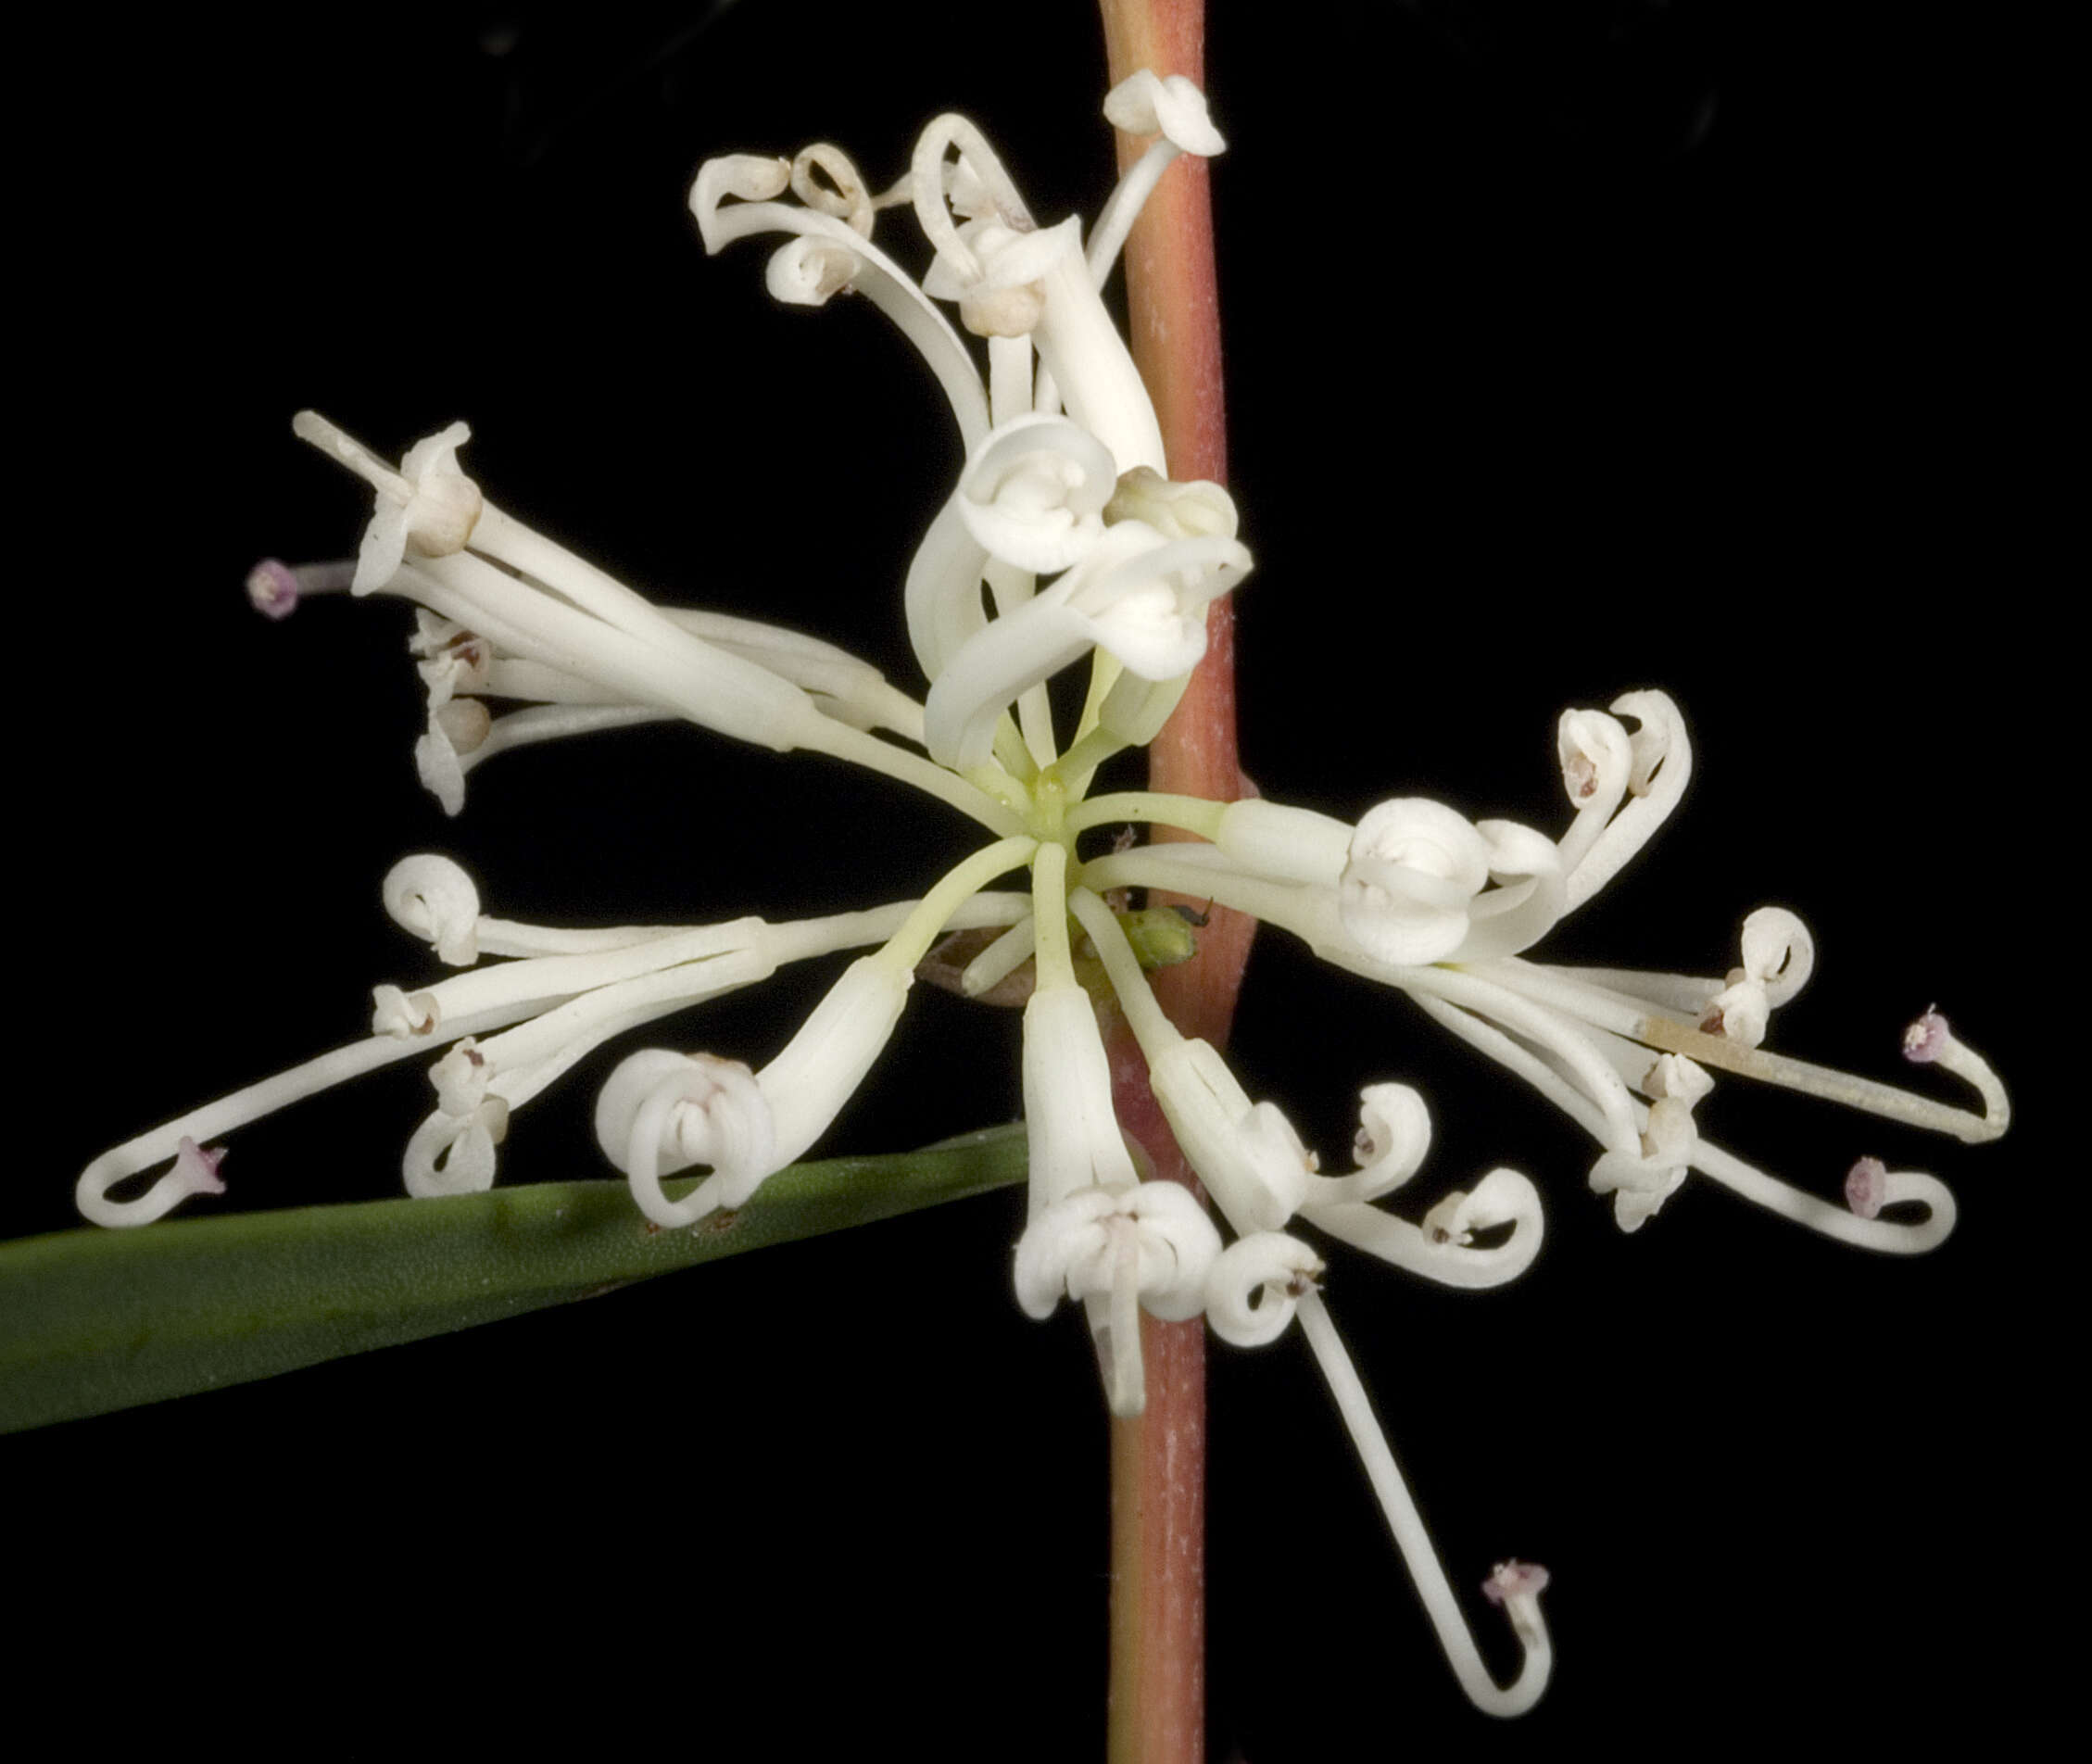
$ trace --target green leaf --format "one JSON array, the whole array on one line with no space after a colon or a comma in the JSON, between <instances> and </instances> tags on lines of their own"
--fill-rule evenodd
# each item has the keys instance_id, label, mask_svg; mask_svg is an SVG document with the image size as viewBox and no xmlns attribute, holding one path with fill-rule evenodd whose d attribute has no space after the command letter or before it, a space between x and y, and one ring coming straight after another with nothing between
<instances>
[{"instance_id":1,"label":"green leaf","mask_svg":"<svg viewBox=\"0 0 2092 1764\"><path fill-rule=\"evenodd\" d=\"M577 1299L713 1258L865 1223L1016 1182L1026 1171L1022 1127L986 1129L914 1153L803 1163L775 1174L745 1207L683 1230L661 1231L639 1215L622 1181L526 1185L462 1196L286 1210L115 1230L88 1228L0 1243L0 1431L14 1431L263 1378L318 1362L411 1341ZM678 1198L697 1178L663 1185Z\"/></svg>"}]
</instances>

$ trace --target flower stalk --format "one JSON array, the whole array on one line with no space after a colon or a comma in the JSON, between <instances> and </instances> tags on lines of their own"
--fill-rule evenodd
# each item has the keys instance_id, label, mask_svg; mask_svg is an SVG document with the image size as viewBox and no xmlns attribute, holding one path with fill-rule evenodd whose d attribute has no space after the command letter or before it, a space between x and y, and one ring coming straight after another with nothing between
<instances>
[{"instance_id":1,"label":"flower stalk","mask_svg":"<svg viewBox=\"0 0 2092 1764\"><path fill-rule=\"evenodd\" d=\"M1144 1414L1112 1421L1113 1575L1108 1755L1114 1764L1194 1764L1204 1758L1204 1493L1206 1433L1204 1333L1199 1322L1171 1323L1141 1317L1148 1401ZM1130 346L1159 420L1170 477L1226 483L1225 414L1209 180L1204 159L1186 156L1169 168L1136 220L1124 248ZM1241 795L1234 699L1232 609L1225 596L1207 608L1207 649L1173 712L1149 748L1149 789L1225 801ZM1204 0L1102 0L1110 82L1114 86L1142 67L1204 84ZM1183 1032L1225 1046L1254 921L1221 909L1202 932L1195 958L1157 976L1163 1006ZM1151 1157L1156 1177L1198 1185L1149 1090L1147 1066L1122 1024L1112 1047L1116 1114ZM1141 157L1141 145L1122 132L1117 142L1122 173ZM1156 838L1186 837L1164 825Z\"/></svg>"}]
</instances>

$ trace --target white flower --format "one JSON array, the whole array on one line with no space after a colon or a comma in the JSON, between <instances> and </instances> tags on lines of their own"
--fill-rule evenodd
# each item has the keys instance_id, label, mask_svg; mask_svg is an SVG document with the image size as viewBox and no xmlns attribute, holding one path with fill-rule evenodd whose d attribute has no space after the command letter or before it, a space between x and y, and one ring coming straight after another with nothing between
<instances>
[{"instance_id":1,"label":"white flower","mask_svg":"<svg viewBox=\"0 0 2092 1764\"><path fill-rule=\"evenodd\" d=\"M1694 760L1678 707L1653 690L1559 717L1555 750L1572 818L1559 838L1415 795L1379 803L1355 824L1301 806L1141 792L1090 794L1099 766L1159 730L1204 650L1208 607L1253 567L1226 491L1170 478L1155 413L1099 292L1137 208L1172 158L1222 148L1195 88L1137 74L1106 101L1119 128L1153 136L1083 245L1078 219L1040 226L981 132L954 115L924 129L901 183L877 195L833 145L707 162L689 196L708 252L752 234L782 234L764 278L778 300L817 307L850 290L891 317L938 378L964 457L914 557L900 610L926 685L918 698L841 649L782 627L657 603L492 504L458 463L463 423L416 443L395 468L309 411L293 428L372 485L377 501L353 565L258 565L247 593L272 618L330 589L397 597L417 608L412 651L428 699L416 768L448 814L460 812L469 773L496 753L642 721L679 721L774 751L818 751L930 795L980 828L978 848L909 899L802 921L561 929L492 918L457 863L420 853L385 876L384 908L455 974L373 990L371 1034L103 1153L80 1177L79 1207L99 1224L135 1226L224 1187L208 1140L321 1089L402 1058L428 1056L435 1105L407 1142L402 1175L416 1197L486 1190L516 1114L605 1042L813 959L854 957L769 1063L650 1047L625 1057L597 1095L596 1135L648 1220L672 1229L756 1202L763 1182L822 1141L898 1029L919 964L947 932L997 933L964 966L964 990L1027 986L1022 1065L1031 1181L1013 1276L1030 1315L1083 1301L1114 1412L1137 1414L1145 1399L1140 1316L1207 1320L1225 1342L1255 1346L1297 1325L1326 1379L1456 1674L1478 1706L1514 1714L1541 1694L1552 1656L1538 1602L1545 1570L1506 1562L1483 1589L1508 1612L1523 1658L1508 1688L1491 1680L1322 1296L1317 1233L1441 1284L1480 1290L1517 1278L1544 1241L1539 1192L1523 1173L1498 1167L1407 1217L1384 1203L1419 1175L1432 1131L1423 1098L1404 1084L1366 1085L1352 1171L1328 1176L1278 1103L1254 1098L1216 1047L1168 1022L1127 932L1123 890L1166 888L1258 916L1338 966L1391 987L1568 1113L1598 1144L1589 1181L1633 1232L1696 1171L1829 1234L1882 1250L1926 1249L1952 1228L1952 1200L1934 1178L1861 1159L1836 1206L1755 1170L1701 1138L1693 1112L1720 1071L1760 1077L1972 1140L2003 1132L2009 1105L1990 1069L1928 1012L1905 1046L1975 1087L1984 1110L1960 1110L1763 1052L1771 1013L1808 977L1813 945L1793 914L1764 908L1744 923L1741 965L1723 979L1549 965L1524 957L1635 856L1682 798ZM1137 1067L1234 1241L1185 1187L1142 1178L1114 1103L1114 1058ZM905 205L931 254L919 283L873 239L879 211ZM1166 823L1202 841L1083 854L1083 838L1130 823ZM1072 728L1046 686L1077 665L1090 677ZM1098 1008L1123 1014L1133 1045L1104 1044ZM1025 869L1028 893L989 887ZM701 1172L673 1200L666 1180Z\"/></svg>"},{"instance_id":2,"label":"white flower","mask_svg":"<svg viewBox=\"0 0 2092 1764\"><path fill-rule=\"evenodd\" d=\"M1679 802L1693 762L1682 718L1668 696L1649 690L1616 699L1613 713L1574 712L1561 722L1558 752L1576 818L1550 857L1533 830L1501 822L1470 823L1443 803L1404 798L1372 810L1353 830L1330 818L1261 800L1223 806L1175 802L1154 813L1216 841L1213 847L1155 846L1094 860L1081 873L1086 888L1160 887L1216 901L1296 934L1327 961L1408 992L1428 1014L1525 1080L1587 1129L1601 1147L1591 1186L1611 1196L1622 1229L1638 1229L1695 1169L1747 1198L1832 1236L1883 1251L1928 1250L1952 1228L1952 1199L1933 1178L1909 1174L1896 1198L1917 1203L1916 1218L1867 1217L1785 1184L1704 1139L1690 1113L1708 1073L1727 1069L1974 1142L1998 1137L2010 1122L2010 1102L1987 1065L1958 1042L1947 1067L1979 1092L1979 1114L1758 1050L1764 1017L1808 979L1814 951L1807 928L1784 909L1761 909L1745 922L1744 964L1722 981L1637 971L1555 967L1516 958L1625 865Z\"/></svg>"}]
</instances>

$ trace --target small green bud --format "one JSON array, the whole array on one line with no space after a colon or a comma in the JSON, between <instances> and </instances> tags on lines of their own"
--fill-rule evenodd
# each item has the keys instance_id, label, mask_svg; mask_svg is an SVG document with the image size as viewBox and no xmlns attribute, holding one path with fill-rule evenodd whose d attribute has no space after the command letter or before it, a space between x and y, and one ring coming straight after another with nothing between
<instances>
[{"instance_id":1,"label":"small green bud","mask_svg":"<svg viewBox=\"0 0 2092 1764\"><path fill-rule=\"evenodd\" d=\"M1143 969L1155 969L1181 964L1196 954L1197 941L1193 920L1175 908L1163 907L1122 914L1119 922Z\"/></svg>"}]
</instances>

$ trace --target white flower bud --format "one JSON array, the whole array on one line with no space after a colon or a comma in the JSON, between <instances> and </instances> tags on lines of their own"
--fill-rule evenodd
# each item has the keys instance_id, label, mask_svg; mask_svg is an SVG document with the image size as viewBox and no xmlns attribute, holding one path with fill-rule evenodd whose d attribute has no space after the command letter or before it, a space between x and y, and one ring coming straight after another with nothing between
<instances>
[{"instance_id":1,"label":"white flower bud","mask_svg":"<svg viewBox=\"0 0 2092 1764\"><path fill-rule=\"evenodd\" d=\"M1036 281L1006 286L968 288L958 296L957 305L962 325L974 335L994 338L1027 337L1036 330L1044 314L1047 295L1043 283Z\"/></svg>"},{"instance_id":2,"label":"white flower bud","mask_svg":"<svg viewBox=\"0 0 2092 1764\"><path fill-rule=\"evenodd\" d=\"M1148 466L1137 466L1122 474L1103 512L1107 525L1129 520L1141 521L1171 539L1210 536L1235 538L1239 530L1239 515L1231 498L1221 485L1206 481L1174 482Z\"/></svg>"}]
</instances>

